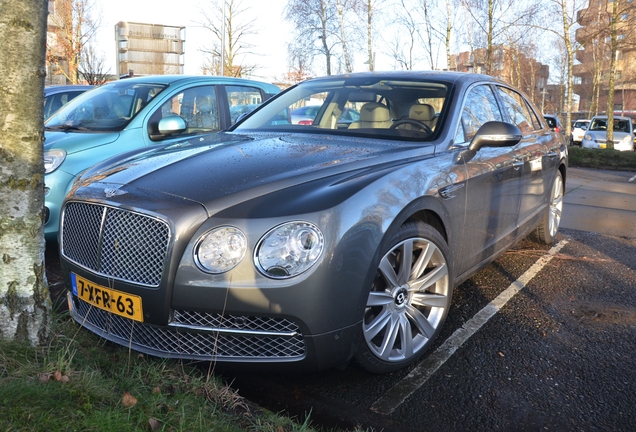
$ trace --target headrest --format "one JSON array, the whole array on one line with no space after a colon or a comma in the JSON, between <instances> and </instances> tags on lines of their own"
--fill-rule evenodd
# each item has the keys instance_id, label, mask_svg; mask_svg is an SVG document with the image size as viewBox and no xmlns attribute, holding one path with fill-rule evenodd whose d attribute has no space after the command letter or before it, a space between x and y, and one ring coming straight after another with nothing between
<instances>
[{"instance_id":1,"label":"headrest","mask_svg":"<svg viewBox=\"0 0 636 432\"><path fill-rule=\"evenodd\" d=\"M428 121L432 120L435 116L435 112L434 108L430 105L426 104L413 104L410 109L408 117L415 120L424 121Z\"/></svg>"},{"instance_id":2,"label":"headrest","mask_svg":"<svg viewBox=\"0 0 636 432\"><path fill-rule=\"evenodd\" d=\"M198 108L198 110L204 112L208 113L212 111L213 106L212 101L210 96L204 96L199 98L197 102Z\"/></svg>"},{"instance_id":3,"label":"headrest","mask_svg":"<svg viewBox=\"0 0 636 432\"><path fill-rule=\"evenodd\" d=\"M360 111L360 122L382 122L390 120L390 116L388 108L384 105L380 103L374 102L370 102L363 105Z\"/></svg>"}]
</instances>

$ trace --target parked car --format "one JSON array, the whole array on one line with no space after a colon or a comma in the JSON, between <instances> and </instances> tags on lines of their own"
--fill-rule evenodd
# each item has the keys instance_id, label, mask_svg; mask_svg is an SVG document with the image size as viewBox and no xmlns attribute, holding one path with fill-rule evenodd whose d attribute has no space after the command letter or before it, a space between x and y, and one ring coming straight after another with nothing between
<instances>
[{"instance_id":1,"label":"parked car","mask_svg":"<svg viewBox=\"0 0 636 432\"><path fill-rule=\"evenodd\" d=\"M261 82L241 79L206 76L163 75L139 77L111 82L79 96L66 105L45 123L44 161L45 165L45 235L47 241L57 241L60 205L77 174L93 165L119 153L164 142L172 143L181 139L228 128L247 109L252 109L280 90L277 86Z\"/></svg>"},{"instance_id":2,"label":"parked car","mask_svg":"<svg viewBox=\"0 0 636 432\"><path fill-rule=\"evenodd\" d=\"M559 118L557 115L545 114L543 116L551 130L554 132L563 134L565 131Z\"/></svg>"},{"instance_id":3,"label":"parked car","mask_svg":"<svg viewBox=\"0 0 636 432\"><path fill-rule=\"evenodd\" d=\"M581 145L582 140L587 129L589 125L590 121L589 119L579 119L581 120L576 120L573 124L571 136L571 141L572 145Z\"/></svg>"},{"instance_id":4,"label":"parked car","mask_svg":"<svg viewBox=\"0 0 636 432\"><path fill-rule=\"evenodd\" d=\"M91 85L53 85L44 87L44 120L47 119L63 106L82 93L95 87Z\"/></svg>"},{"instance_id":5,"label":"parked car","mask_svg":"<svg viewBox=\"0 0 636 432\"><path fill-rule=\"evenodd\" d=\"M529 233L542 243L554 243L560 222L567 165L567 147L547 126L537 110L524 95L498 79L478 74L400 71L351 74L307 80L271 99L225 132L121 155L91 168L76 181L63 206L60 239L62 269L69 288L70 313L78 323L107 339L137 351L163 357L215 361L227 366L267 367L282 370L316 370L345 364L353 358L369 372L386 373L411 365L433 344L451 305L453 289ZM311 125L294 124L285 113L299 101L322 95L324 103ZM344 106L360 111L360 120L340 129L334 119Z\"/></svg>"},{"instance_id":6,"label":"parked car","mask_svg":"<svg viewBox=\"0 0 636 432\"><path fill-rule=\"evenodd\" d=\"M607 148L607 139L608 117L607 115L593 117L587 130L585 133L581 144L583 148L598 149L602 149ZM634 132L632 120L628 117L615 116L613 120L613 141L615 150L626 151L634 151Z\"/></svg>"}]
</instances>

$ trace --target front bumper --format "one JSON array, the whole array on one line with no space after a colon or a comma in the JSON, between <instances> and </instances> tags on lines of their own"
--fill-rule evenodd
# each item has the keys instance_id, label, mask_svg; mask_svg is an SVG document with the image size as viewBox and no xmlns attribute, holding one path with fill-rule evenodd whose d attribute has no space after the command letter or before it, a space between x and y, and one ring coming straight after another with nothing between
<instances>
[{"instance_id":1,"label":"front bumper","mask_svg":"<svg viewBox=\"0 0 636 432\"><path fill-rule=\"evenodd\" d=\"M69 291L68 296L69 309L73 318L84 327L110 341L137 351L159 357L203 361L213 361L226 367L240 368L249 364L251 369L298 371L316 371L343 364L350 358L360 323L340 330L315 336L304 336L298 325L289 319L273 317L253 317L213 314L190 311L174 311L174 320L167 327L136 322L93 307Z\"/></svg>"}]
</instances>

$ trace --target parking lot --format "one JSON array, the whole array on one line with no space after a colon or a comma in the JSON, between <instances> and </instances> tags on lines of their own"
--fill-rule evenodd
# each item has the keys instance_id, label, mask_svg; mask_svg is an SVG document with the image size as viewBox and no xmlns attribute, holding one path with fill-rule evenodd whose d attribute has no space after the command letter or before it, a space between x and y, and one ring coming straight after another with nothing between
<instances>
[{"instance_id":1,"label":"parking lot","mask_svg":"<svg viewBox=\"0 0 636 432\"><path fill-rule=\"evenodd\" d=\"M622 226L634 226L636 214L625 209L634 204L635 186L626 174L605 175L583 170L571 170L562 230L557 245L552 249L524 241L456 289L448 320L435 346L424 360L409 369L388 375L371 375L352 365L343 370L333 370L307 375L226 373L228 381L249 399L275 411L284 411L303 420L308 413L316 424L351 429L357 426L371 430L399 431L504 430L611 430L622 431L633 430L636 423L636 362L633 355L636 342L636 235L603 235L606 223L592 224L587 231L568 229L588 207L595 204L590 200L583 206L582 188L598 189L606 178L612 183L602 205L605 220L616 211L623 215Z\"/></svg>"}]
</instances>

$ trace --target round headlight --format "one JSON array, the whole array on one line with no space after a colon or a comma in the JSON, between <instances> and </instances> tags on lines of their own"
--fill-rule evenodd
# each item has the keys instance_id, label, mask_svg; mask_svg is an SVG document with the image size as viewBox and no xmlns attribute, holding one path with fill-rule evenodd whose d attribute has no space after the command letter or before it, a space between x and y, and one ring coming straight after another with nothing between
<instances>
[{"instance_id":1,"label":"round headlight","mask_svg":"<svg viewBox=\"0 0 636 432\"><path fill-rule=\"evenodd\" d=\"M247 242L246 237L240 229L233 227L226 226L224 227L219 227L207 232L201 236L196 245L194 250L195 260L199 267L204 271L216 274L227 272L236 266L244 257L247 247Z\"/></svg>"},{"instance_id":2,"label":"round headlight","mask_svg":"<svg viewBox=\"0 0 636 432\"><path fill-rule=\"evenodd\" d=\"M255 263L261 272L270 277L280 279L296 276L304 272L317 262L324 248L324 238L319 228L312 223L296 221L283 224L272 229L260 240L255 252Z\"/></svg>"},{"instance_id":3,"label":"round headlight","mask_svg":"<svg viewBox=\"0 0 636 432\"><path fill-rule=\"evenodd\" d=\"M56 170L62 163L66 157L66 151L59 149L50 150L44 151L43 157L44 161L45 173L46 174L50 173Z\"/></svg>"},{"instance_id":4,"label":"round headlight","mask_svg":"<svg viewBox=\"0 0 636 432\"><path fill-rule=\"evenodd\" d=\"M587 134L584 136L585 140L591 141L592 140L592 136L589 134Z\"/></svg>"}]
</instances>

